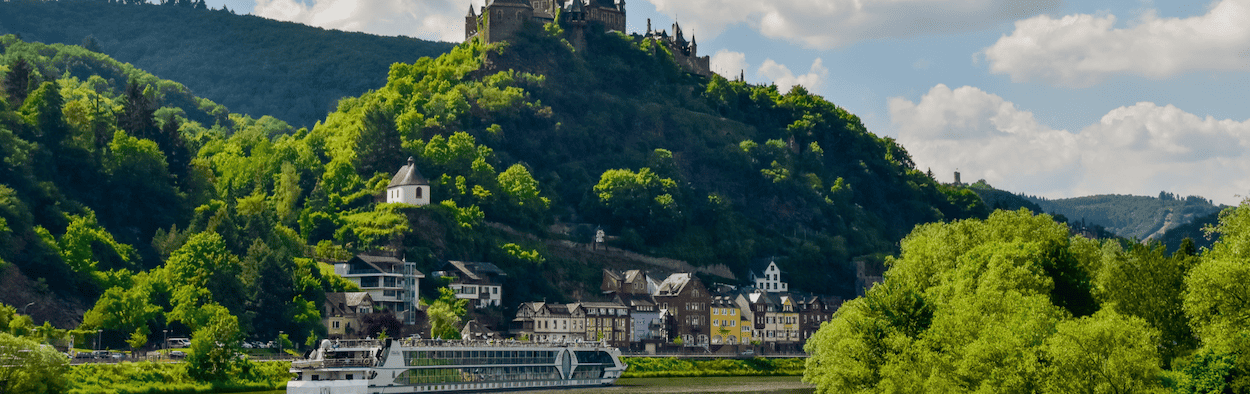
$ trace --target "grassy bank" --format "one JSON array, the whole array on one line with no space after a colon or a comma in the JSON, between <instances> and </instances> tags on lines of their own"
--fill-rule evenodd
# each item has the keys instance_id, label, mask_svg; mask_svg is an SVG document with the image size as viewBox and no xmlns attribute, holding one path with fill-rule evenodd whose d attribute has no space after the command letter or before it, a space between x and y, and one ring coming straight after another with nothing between
<instances>
[{"instance_id":1,"label":"grassy bank","mask_svg":"<svg viewBox=\"0 0 1250 394\"><path fill-rule=\"evenodd\" d=\"M145 361L141 362L126 362L115 364L85 364L72 367L67 377L71 384L69 394L192 394L265 391L285 388L286 382L290 379L289 362L274 361L250 363L251 367L246 371L240 371L239 377L232 381L211 383L196 381L187 374L185 363L160 363Z\"/></svg>"},{"instance_id":2,"label":"grassy bank","mask_svg":"<svg viewBox=\"0 0 1250 394\"><path fill-rule=\"evenodd\" d=\"M622 377L627 378L678 377L733 376L795 376L802 375L806 360L800 358L784 359L769 359L763 358L741 359L701 359L657 358L636 358L626 357L621 359L630 366Z\"/></svg>"}]
</instances>

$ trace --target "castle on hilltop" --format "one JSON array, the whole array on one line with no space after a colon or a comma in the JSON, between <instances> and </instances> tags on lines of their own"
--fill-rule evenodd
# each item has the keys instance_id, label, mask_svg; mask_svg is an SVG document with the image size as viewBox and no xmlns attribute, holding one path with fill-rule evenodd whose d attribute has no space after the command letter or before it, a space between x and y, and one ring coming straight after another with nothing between
<instances>
[{"instance_id":1,"label":"castle on hilltop","mask_svg":"<svg viewBox=\"0 0 1250 394\"><path fill-rule=\"evenodd\" d=\"M587 44L585 38L589 31L598 34L613 32L626 33L626 15L625 0L487 0L486 5L475 10L471 4L465 20L466 42L478 38L487 43L505 41L514 37L526 23L544 24L555 22L560 17L568 28L571 45L578 50L584 50ZM633 35L635 40L651 39L666 45L673 54L676 62L689 72L705 76L711 75L709 56L697 56L697 44L693 38L689 42L685 39L679 25L674 22L672 35L663 30L653 31L648 18L646 36Z\"/></svg>"},{"instance_id":2,"label":"castle on hilltop","mask_svg":"<svg viewBox=\"0 0 1250 394\"><path fill-rule=\"evenodd\" d=\"M542 24L554 22L558 15L563 17L572 28L571 34L574 47L581 49L585 44L584 36L586 28L593 28L600 33L614 31L625 32L625 0L589 0L589 4L581 0L488 0L486 4L476 14L471 4L465 23L466 42L478 36L485 42L491 43L507 40L514 37L526 22Z\"/></svg>"}]
</instances>

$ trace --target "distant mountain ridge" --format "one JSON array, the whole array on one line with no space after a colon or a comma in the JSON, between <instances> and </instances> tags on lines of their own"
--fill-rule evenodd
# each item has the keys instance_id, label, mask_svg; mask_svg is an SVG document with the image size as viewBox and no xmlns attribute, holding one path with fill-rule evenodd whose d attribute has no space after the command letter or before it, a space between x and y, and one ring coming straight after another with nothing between
<instances>
[{"instance_id":1,"label":"distant mountain ridge","mask_svg":"<svg viewBox=\"0 0 1250 394\"><path fill-rule=\"evenodd\" d=\"M390 66L395 63L411 63L424 56L436 57L450 50L453 44L403 37L388 37L323 29L295 23L276 21L249 15L237 15L229 11L167 5L129 5L92 1L22 1L0 3L0 34L18 34L24 41L82 45L147 71L161 78L178 81L197 95L228 107L231 112L260 116L269 115L283 120L297 127L310 127L336 109L341 98L355 96L384 85Z\"/></svg>"},{"instance_id":2,"label":"distant mountain ridge","mask_svg":"<svg viewBox=\"0 0 1250 394\"><path fill-rule=\"evenodd\" d=\"M1098 224L1123 237L1143 240L1152 239L1159 239L1168 231L1191 222L1196 218L1206 216L1220 211L1223 207L1214 205L1207 199L1197 196L1181 198L1168 193L1161 193L1158 197L1123 195L1100 195L1061 199L1048 199L1036 197L1025 197L1048 213L1065 215L1069 220Z\"/></svg>"}]
</instances>

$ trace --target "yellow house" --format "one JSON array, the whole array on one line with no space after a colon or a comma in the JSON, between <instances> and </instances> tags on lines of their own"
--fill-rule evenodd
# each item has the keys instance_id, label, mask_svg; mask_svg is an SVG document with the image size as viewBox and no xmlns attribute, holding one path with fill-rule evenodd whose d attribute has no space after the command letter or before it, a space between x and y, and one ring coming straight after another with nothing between
<instances>
[{"instance_id":1,"label":"yellow house","mask_svg":"<svg viewBox=\"0 0 1250 394\"><path fill-rule=\"evenodd\" d=\"M743 316L742 312L730 296L714 296L709 308L709 320L711 324L711 344L716 345L720 344L733 345L751 342L751 323Z\"/></svg>"}]
</instances>

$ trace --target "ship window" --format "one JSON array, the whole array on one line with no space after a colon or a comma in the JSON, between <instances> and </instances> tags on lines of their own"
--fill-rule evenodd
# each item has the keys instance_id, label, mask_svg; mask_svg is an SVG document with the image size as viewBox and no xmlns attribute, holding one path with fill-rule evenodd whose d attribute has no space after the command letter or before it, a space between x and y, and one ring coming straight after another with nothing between
<instances>
[{"instance_id":1,"label":"ship window","mask_svg":"<svg viewBox=\"0 0 1250 394\"><path fill-rule=\"evenodd\" d=\"M353 380L354 378L354 374L346 374L346 380Z\"/></svg>"}]
</instances>

